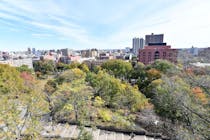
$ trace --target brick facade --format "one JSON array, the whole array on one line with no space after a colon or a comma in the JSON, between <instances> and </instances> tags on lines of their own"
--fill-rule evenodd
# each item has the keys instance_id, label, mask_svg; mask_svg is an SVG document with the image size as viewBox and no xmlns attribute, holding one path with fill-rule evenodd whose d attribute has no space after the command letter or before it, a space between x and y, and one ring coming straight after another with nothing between
<instances>
[{"instance_id":1,"label":"brick facade","mask_svg":"<svg viewBox=\"0 0 210 140\"><path fill-rule=\"evenodd\" d=\"M177 49L171 49L171 46L167 45L160 45L162 46L156 45L158 46L145 46L145 48L144 49L140 49L139 52L139 61L145 64L145 65L149 64L153 62L157 59L162 59L167 60L174 63L177 63L177 59L178 51Z\"/></svg>"}]
</instances>

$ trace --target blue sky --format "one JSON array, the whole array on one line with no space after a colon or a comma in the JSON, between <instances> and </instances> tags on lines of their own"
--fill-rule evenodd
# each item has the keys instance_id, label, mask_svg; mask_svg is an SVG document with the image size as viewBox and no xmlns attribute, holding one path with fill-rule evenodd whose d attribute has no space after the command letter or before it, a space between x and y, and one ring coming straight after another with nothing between
<instances>
[{"instance_id":1,"label":"blue sky","mask_svg":"<svg viewBox=\"0 0 210 140\"><path fill-rule=\"evenodd\" d=\"M40 49L55 49L64 48L81 49L96 48L100 49L111 48L123 48L132 46L132 37L143 37L147 34L156 33L164 33L165 37L164 40L174 48L188 48L193 45L196 47L205 47L210 46L210 0L0 0L0 51L26 50L28 47Z\"/></svg>"}]
</instances>

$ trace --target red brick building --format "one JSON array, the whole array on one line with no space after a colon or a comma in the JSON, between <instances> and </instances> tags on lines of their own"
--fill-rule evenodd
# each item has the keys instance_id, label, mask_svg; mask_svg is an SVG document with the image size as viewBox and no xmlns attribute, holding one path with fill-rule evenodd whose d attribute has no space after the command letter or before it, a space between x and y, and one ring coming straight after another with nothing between
<instances>
[{"instance_id":1,"label":"red brick building","mask_svg":"<svg viewBox=\"0 0 210 140\"><path fill-rule=\"evenodd\" d=\"M164 44L162 45L158 45L152 44L154 45L145 46L144 49L140 49L139 52L139 61L145 64L145 65L149 64L153 62L157 59L162 59L167 60L174 63L177 63L177 59L178 51L177 49L171 49L171 46L169 45Z\"/></svg>"}]
</instances>

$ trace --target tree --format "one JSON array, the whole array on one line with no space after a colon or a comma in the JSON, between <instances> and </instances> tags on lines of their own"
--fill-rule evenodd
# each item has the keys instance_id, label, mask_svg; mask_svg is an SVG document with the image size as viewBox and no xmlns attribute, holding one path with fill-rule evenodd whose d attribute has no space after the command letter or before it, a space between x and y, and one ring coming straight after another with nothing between
<instances>
[{"instance_id":1,"label":"tree","mask_svg":"<svg viewBox=\"0 0 210 140\"><path fill-rule=\"evenodd\" d=\"M35 72L41 72L43 74L50 74L55 72L56 70L56 68L54 62L51 60L39 60L41 61L37 61L33 63L34 68Z\"/></svg>"},{"instance_id":2,"label":"tree","mask_svg":"<svg viewBox=\"0 0 210 140\"><path fill-rule=\"evenodd\" d=\"M122 79L128 79L129 77L129 75L132 69L132 67L131 63L123 61L124 60L119 60L113 59L115 60L109 60L104 63L103 63L101 67L104 69L106 69L109 73L114 75L116 77Z\"/></svg>"},{"instance_id":3,"label":"tree","mask_svg":"<svg viewBox=\"0 0 210 140\"><path fill-rule=\"evenodd\" d=\"M147 77L150 82L157 79L161 78L161 74L160 71L159 71L156 69L153 68L149 70L146 72Z\"/></svg>"},{"instance_id":4,"label":"tree","mask_svg":"<svg viewBox=\"0 0 210 140\"><path fill-rule=\"evenodd\" d=\"M134 111L140 110L146 106L148 102L144 95L140 94L142 93L138 91L138 88L135 88L131 86L127 83L123 83L118 79L115 78L111 76L107 73L103 71L99 71L98 74L89 74L88 78L86 79L89 83L94 89L95 90L94 95L96 97L100 96L99 97L104 100L104 105L110 108L124 109L128 109Z\"/></svg>"},{"instance_id":5,"label":"tree","mask_svg":"<svg viewBox=\"0 0 210 140\"><path fill-rule=\"evenodd\" d=\"M197 100L203 104L207 104L208 103L208 99L207 96L200 87L194 87L193 86L192 91L196 99L199 99Z\"/></svg>"},{"instance_id":6,"label":"tree","mask_svg":"<svg viewBox=\"0 0 210 140\"><path fill-rule=\"evenodd\" d=\"M77 79L85 79L86 74L81 70L77 68L72 69L68 70L67 70L62 73L57 77L56 81L58 84L62 84L64 82L71 82Z\"/></svg>"},{"instance_id":7,"label":"tree","mask_svg":"<svg viewBox=\"0 0 210 140\"><path fill-rule=\"evenodd\" d=\"M74 61L72 62L71 62L70 66L69 64L70 69L78 68L80 64L80 63Z\"/></svg>"},{"instance_id":8,"label":"tree","mask_svg":"<svg viewBox=\"0 0 210 140\"><path fill-rule=\"evenodd\" d=\"M150 90L153 81L161 78L162 76L161 72L153 68L152 68L148 70L143 70L142 72L142 76L137 79L137 83L135 84L137 84L140 91L149 98L151 97L152 93L149 92L148 89Z\"/></svg>"},{"instance_id":9,"label":"tree","mask_svg":"<svg viewBox=\"0 0 210 140\"><path fill-rule=\"evenodd\" d=\"M75 82L68 86L70 87L66 88L67 85L64 84L60 89L58 92L65 92L67 95L67 101L64 107L64 110L66 106L72 106L72 109L68 110L71 114L71 111L73 111L75 121L82 125L84 125L87 120L89 120L90 116L90 113L91 97L93 93L92 90L92 88L86 85L83 80L76 80Z\"/></svg>"},{"instance_id":10,"label":"tree","mask_svg":"<svg viewBox=\"0 0 210 140\"><path fill-rule=\"evenodd\" d=\"M70 69L70 65L59 62L57 63L56 64L56 69L59 71L63 71L69 69Z\"/></svg>"},{"instance_id":11,"label":"tree","mask_svg":"<svg viewBox=\"0 0 210 140\"><path fill-rule=\"evenodd\" d=\"M187 129L189 134L194 136L194 138L205 139L209 138L208 131L208 127L210 123L208 112L207 110L200 105L195 102L194 103L194 98L191 97L191 87L180 78L175 76L176 77L166 78L168 77L163 77L163 82L158 86L156 88L154 93L155 95L154 99L151 101L154 103L156 112L161 116L170 119L174 125L182 125L183 129Z\"/></svg>"},{"instance_id":12,"label":"tree","mask_svg":"<svg viewBox=\"0 0 210 140\"><path fill-rule=\"evenodd\" d=\"M86 118L90 117L89 111L90 113L90 110L86 107L90 106L92 92L92 88L87 85L86 86L85 77L85 73L76 67L75 69L71 69L64 72L60 75L54 80L52 81L53 80L48 81L46 85L45 84L46 99L49 104L50 115L53 122L57 120L57 121L61 120L61 121L65 120L70 121L75 121L78 123L84 124L83 120L84 121L89 120ZM74 117L71 116L73 115Z\"/></svg>"},{"instance_id":13,"label":"tree","mask_svg":"<svg viewBox=\"0 0 210 140\"><path fill-rule=\"evenodd\" d=\"M87 73L88 71L89 73L89 69L88 66L84 63L83 63L79 65L78 68Z\"/></svg>"},{"instance_id":14,"label":"tree","mask_svg":"<svg viewBox=\"0 0 210 140\"><path fill-rule=\"evenodd\" d=\"M166 60L157 60L149 66L147 67L151 67L156 69L161 72L165 74L168 73L169 73L173 70L176 70L177 69L176 65L175 65L170 62Z\"/></svg>"},{"instance_id":15,"label":"tree","mask_svg":"<svg viewBox=\"0 0 210 140\"><path fill-rule=\"evenodd\" d=\"M2 139L19 139L23 136L21 135L26 135L33 139L37 138L40 133L41 126L40 128L39 124L40 118L42 114L46 111L46 105L43 99L44 99L39 89L36 88L35 83L36 81L33 80L32 75L28 74L29 73L24 72L25 74L20 75L20 73L14 68L7 65L0 65L0 106L1 106L0 111L0 122L1 126L0 137Z\"/></svg>"},{"instance_id":16,"label":"tree","mask_svg":"<svg viewBox=\"0 0 210 140\"><path fill-rule=\"evenodd\" d=\"M183 75L182 73L182 76L186 82L190 84L191 85L193 86L191 87L198 87L202 88L202 89L206 94L210 95L210 84L209 86L210 80L210 76L206 75L199 75L197 76L193 74L184 73Z\"/></svg>"},{"instance_id":17,"label":"tree","mask_svg":"<svg viewBox=\"0 0 210 140\"><path fill-rule=\"evenodd\" d=\"M17 70L20 72L25 72L32 73L33 70L29 68L28 67L27 65L23 65L19 67L17 67Z\"/></svg>"},{"instance_id":18,"label":"tree","mask_svg":"<svg viewBox=\"0 0 210 140\"><path fill-rule=\"evenodd\" d=\"M145 67L143 63L139 62L134 66L134 67L132 71L131 72L130 79L141 79L141 80L145 79L146 74L145 69Z\"/></svg>"},{"instance_id":19,"label":"tree","mask_svg":"<svg viewBox=\"0 0 210 140\"><path fill-rule=\"evenodd\" d=\"M45 88L44 89L46 93L50 95L54 93L57 89L57 84L55 80L48 80L46 84L45 83Z\"/></svg>"}]
</instances>

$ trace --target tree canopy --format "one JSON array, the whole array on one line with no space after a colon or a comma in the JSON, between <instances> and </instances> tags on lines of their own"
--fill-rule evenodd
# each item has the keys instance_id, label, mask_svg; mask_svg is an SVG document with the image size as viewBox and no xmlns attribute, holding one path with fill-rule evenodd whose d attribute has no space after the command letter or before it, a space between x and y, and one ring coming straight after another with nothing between
<instances>
[{"instance_id":1,"label":"tree canopy","mask_svg":"<svg viewBox=\"0 0 210 140\"><path fill-rule=\"evenodd\" d=\"M103 63L101 67L104 69L105 69L111 74L112 74L118 78L123 79L128 79L128 77L132 69L132 67L131 63L123 61L124 60L117 60L113 59L115 60L108 60L107 62Z\"/></svg>"},{"instance_id":2,"label":"tree canopy","mask_svg":"<svg viewBox=\"0 0 210 140\"><path fill-rule=\"evenodd\" d=\"M43 97L39 89L36 88L35 84L37 84L30 74L25 72L21 73L16 70L16 68L11 67L7 65L0 64L0 107L1 105L0 112L0 122L1 126L0 137L2 139L19 139L23 134L27 134L29 136L33 139L38 137L40 133L39 132L40 128L39 125L40 117L43 112L47 111L46 105Z\"/></svg>"}]
</instances>

